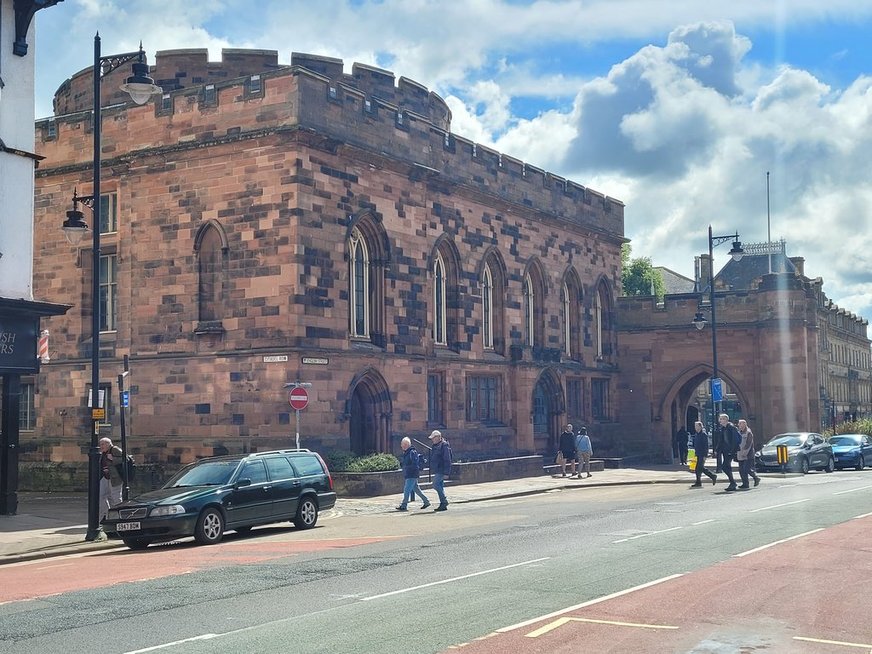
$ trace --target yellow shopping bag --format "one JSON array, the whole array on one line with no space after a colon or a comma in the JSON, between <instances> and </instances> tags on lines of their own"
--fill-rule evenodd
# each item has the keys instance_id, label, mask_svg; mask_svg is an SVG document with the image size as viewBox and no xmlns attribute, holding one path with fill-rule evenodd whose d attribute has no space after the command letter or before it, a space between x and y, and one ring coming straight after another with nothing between
<instances>
[{"instance_id":1,"label":"yellow shopping bag","mask_svg":"<svg viewBox=\"0 0 872 654\"><path fill-rule=\"evenodd\" d=\"M697 463L697 459L694 448L690 448L688 451L688 466L689 470L694 471Z\"/></svg>"}]
</instances>

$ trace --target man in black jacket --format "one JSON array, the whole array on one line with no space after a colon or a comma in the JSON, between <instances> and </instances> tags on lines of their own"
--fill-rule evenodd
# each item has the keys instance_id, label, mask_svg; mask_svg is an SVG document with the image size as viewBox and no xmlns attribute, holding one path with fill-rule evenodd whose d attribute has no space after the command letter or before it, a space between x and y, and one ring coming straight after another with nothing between
<instances>
[{"instance_id":1,"label":"man in black jacket","mask_svg":"<svg viewBox=\"0 0 872 654\"><path fill-rule=\"evenodd\" d=\"M722 470L729 480L729 484L725 491L734 491L738 489L734 479L732 469L732 462L736 455L741 440L741 436L736 426L730 421L728 414L722 413L719 417L719 422L722 431L722 435L720 447L723 457Z\"/></svg>"},{"instance_id":2,"label":"man in black jacket","mask_svg":"<svg viewBox=\"0 0 872 654\"><path fill-rule=\"evenodd\" d=\"M712 485L716 484L717 477L716 474L705 468L705 461L709 451L709 438L703 427L702 422L698 421L695 424L695 431L693 435L693 445L696 456L695 473L696 477L696 481L690 488L702 487L701 477L703 473L712 480Z\"/></svg>"},{"instance_id":3,"label":"man in black jacket","mask_svg":"<svg viewBox=\"0 0 872 654\"><path fill-rule=\"evenodd\" d=\"M561 465L561 472L563 477L566 477L566 467L567 463L571 464L570 474L574 477L576 473L576 462L577 456L575 436L573 432L573 428L571 424L567 424L559 438L559 449L562 456Z\"/></svg>"}]
</instances>

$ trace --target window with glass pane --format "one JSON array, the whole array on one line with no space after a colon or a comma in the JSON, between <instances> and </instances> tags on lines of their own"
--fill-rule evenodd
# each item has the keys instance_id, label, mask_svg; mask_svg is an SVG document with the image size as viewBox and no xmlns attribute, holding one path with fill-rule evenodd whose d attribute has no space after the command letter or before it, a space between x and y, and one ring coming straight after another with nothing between
<instances>
[{"instance_id":1,"label":"window with glass pane","mask_svg":"<svg viewBox=\"0 0 872 654\"><path fill-rule=\"evenodd\" d=\"M483 331L483 346L487 349L493 349L493 300L492 296L493 288L493 282L490 267L486 264L484 271L482 282L482 296L483 318L482 333Z\"/></svg>"},{"instance_id":2,"label":"window with glass pane","mask_svg":"<svg viewBox=\"0 0 872 654\"><path fill-rule=\"evenodd\" d=\"M369 268L368 253L365 241L356 228L352 234L350 242L352 271L350 276L351 320L351 335L357 337L364 337L368 335L368 314Z\"/></svg>"},{"instance_id":3,"label":"window with glass pane","mask_svg":"<svg viewBox=\"0 0 872 654\"><path fill-rule=\"evenodd\" d=\"M533 401L533 422L534 432L540 434L548 433L547 399L544 388L542 384L537 384L534 394Z\"/></svg>"},{"instance_id":4,"label":"window with glass pane","mask_svg":"<svg viewBox=\"0 0 872 654\"><path fill-rule=\"evenodd\" d=\"M609 417L608 413L609 409L608 404L609 397L608 396L608 380L602 379L594 379L591 383L591 406L593 418L598 419L606 419Z\"/></svg>"},{"instance_id":5,"label":"window with glass pane","mask_svg":"<svg viewBox=\"0 0 872 654\"><path fill-rule=\"evenodd\" d=\"M32 383L21 383L19 423L19 430L24 431L34 431L36 418L35 413L35 385Z\"/></svg>"},{"instance_id":6,"label":"window with glass pane","mask_svg":"<svg viewBox=\"0 0 872 654\"><path fill-rule=\"evenodd\" d=\"M443 377L441 373L432 373L428 375L427 389L428 399L428 423L433 424L440 425L444 424L443 405Z\"/></svg>"},{"instance_id":7,"label":"window with glass pane","mask_svg":"<svg viewBox=\"0 0 872 654\"><path fill-rule=\"evenodd\" d=\"M100 257L100 332L116 331L117 319L117 255L109 255Z\"/></svg>"},{"instance_id":8,"label":"window with glass pane","mask_svg":"<svg viewBox=\"0 0 872 654\"><path fill-rule=\"evenodd\" d=\"M117 196L114 192L107 194L102 194L100 200L100 230L101 234L117 232Z\"/></svg>"},{"instance_id":9,"label":"window with glass pane","mask_svg":"<svg viewBox=\"0 0 872 654\"><path fill-rule=\"evenodd\" d=\"M433 336L435 344L446 345L446 309L445 266L441 254L438 255L434 264L434 315Z\"/></svg>"},{"instance_id":10,"label":"window with glass pane","mask_svg":"<svg viewBox=\"0 0 872 654\"><path fill-rule=\"evenodd\" d=\"M578 419L584 417L582 405L583 392L582 394L583 383L581 379L568 379L566 389L566 402L568 415L572 419Z\"/></svg>"},{"instance_id":11,"label":"window with glass pane","mask_svg":"<svg viewBox=\"0 0 872 654\"><path fill-rule=\"evenodd\" d=\"M498 377L492 376L470 376L467 381L467 416L469 421L494 422L499 420L498 399Z\"/></svg>"},{"instance_id":12,"label":"window with glass pane","mask_svg":"<svg viewBox=\"0 0 872 654\"><path fill-rule=\"evenodd\" d=\"M534 293L532 280L528 274L524 282L524 304L527 345L531 347L535 344L534 315Z\"/></svg>"}]
</instances>

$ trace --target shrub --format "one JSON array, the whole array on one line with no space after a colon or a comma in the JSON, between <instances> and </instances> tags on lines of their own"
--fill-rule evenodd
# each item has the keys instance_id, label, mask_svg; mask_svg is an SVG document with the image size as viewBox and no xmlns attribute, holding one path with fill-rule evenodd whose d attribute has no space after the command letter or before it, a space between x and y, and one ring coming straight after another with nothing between
<instances>
[{"instance_id":1,"label":"shrub","mask_svg":"<svg viewBox=\"0 0 872 654\"><path fill-rule=\"evenodd\" d=\"M835 429L826 429L823 434L827 438L833 435L855 433L872 435L872 419L868 418L863 418L859 420L850 422L843 422L836 425Z\"/></svg>"},{"instance_id":2,"label":"shrub","mask_svg":"<svg viewBox=\"0 0 872 654\"><path fill-rule=\"evenodd\" d=\"M399 460L393 454L373 454L355 459L351 460L346 467L346 472L380 472L397 470L400 466Z\"/></svg>"},{"instance_id":3,"label":"shrub","mask_svg":"<svg viewBox=\"0 0 872 654\"><path fill-rule=\"evenodd\" d=\"M349 451L336 451L326 454L324 457L330 471L346 471L350 468L348 466L358 457Z\"/></svg>"}]
</instances>

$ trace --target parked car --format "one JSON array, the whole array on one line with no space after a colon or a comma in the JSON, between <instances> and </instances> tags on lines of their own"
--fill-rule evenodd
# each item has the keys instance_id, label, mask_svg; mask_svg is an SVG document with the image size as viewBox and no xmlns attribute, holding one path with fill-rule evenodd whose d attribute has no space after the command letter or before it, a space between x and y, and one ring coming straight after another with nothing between
<instances>
[{"instance_id":1,"label":"parked car","mask_svg":"<svg viewBox=\"0 0 872 654\"><path fill-rule=\"evenodd\" d=\"M830 437L829 442L832 447L835 459L835 465L838 469L853 467L857 470L863 470L867 461L872 461L872 437L864 434L841 434Z\"/></svg>"},{"instance_id":2,"label":"parked car","mask_svg":"<svg viewBox=\"0 0 872 654\"><path fill-rule=\"evenodd\" d=\"M130 549L144 549L151 543L193 536L199 544L218 544L226 530L245 532L255 526L289 520L300 530L315 527L320 511L334 507L336 499L332 479L322 457L308 450L281 450L275 451L204 458L182 469L161 488L141 495L111 509L102 525L108 537L122 540Z\"/></svg>"},{"instance_id":3,"label":"parked car","mask_svg":"<svg viewBox=\"0 0 872 654\"><path fill-rule=\"evenodd\" d=\"M787 446L787 468L806 474L811 468L831 472L835 469L835 460L832 447L819 433L805 432L792 432L778 435L764 445L756 457L756 467L758 471L775 470L781 470L782 466L778 463L777 454L777 446L782 445Z\"/></svg>"}]
</instances>

